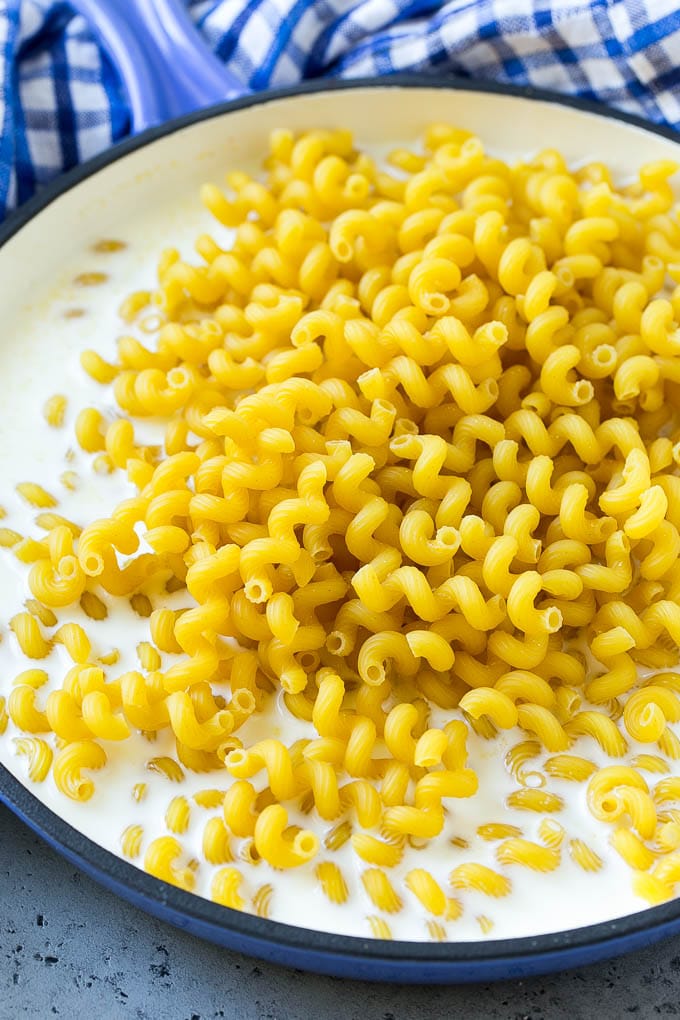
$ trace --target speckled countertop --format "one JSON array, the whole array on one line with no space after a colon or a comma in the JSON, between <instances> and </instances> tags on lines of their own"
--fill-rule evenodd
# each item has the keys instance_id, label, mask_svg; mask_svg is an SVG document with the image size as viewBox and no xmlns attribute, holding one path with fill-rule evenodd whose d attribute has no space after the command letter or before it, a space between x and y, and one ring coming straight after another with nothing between
<instances>
[{"instance_id":1,"label":"speckled countertop","mask_svg":"<svg viewBox=\"0 0 680 1020\"><path fill-rule=\"evenodd\" d=\"M311 1018L347 1020L437 1020L453 1016L469 1020L611 1020L680 1016L680 937L636 955L555 976L481 986L428 988L348 982L283 969L218 949L159 922L112 896L67 863L0 807L0 1020L95 1017L99 1020L213 1020L307 1020Z\"/></svg>"}]
</instances>

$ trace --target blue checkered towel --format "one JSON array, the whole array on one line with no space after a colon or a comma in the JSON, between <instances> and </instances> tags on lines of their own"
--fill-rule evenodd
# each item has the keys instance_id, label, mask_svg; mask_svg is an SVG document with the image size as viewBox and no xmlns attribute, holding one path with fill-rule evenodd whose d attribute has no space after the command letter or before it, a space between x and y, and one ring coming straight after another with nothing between
<instances>
[{"instance_id":1,"label":"blue checkered towel","mask_svg":"<svg viewBox=\"0 0 680 1020\"><path fill-rule=\"evenodd\" d=\"M598 100L680 129L680 17L677 0L455 0L443 4L435 0L187 0L191 13L210 45L250 90L289 85L302 79L332 76L348 78L402 71L442 72L531 85ZM61 0L0 0L0 218L55 175L103 150L130 131L125 96L113 67L94 41L85 21Z\"/></svg>"}]
</instances>

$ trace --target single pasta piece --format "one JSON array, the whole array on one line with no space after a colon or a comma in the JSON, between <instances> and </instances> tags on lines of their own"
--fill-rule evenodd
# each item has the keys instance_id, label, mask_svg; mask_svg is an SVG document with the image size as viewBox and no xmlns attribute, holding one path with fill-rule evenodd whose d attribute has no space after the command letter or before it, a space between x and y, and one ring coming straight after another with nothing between
<instances>
[{"instance_id":1,"label":"single pasta piece","mask_svg":"<svg viewBox=\"0 0 680 1020\"><path fill-rule=\"evenodd\" d=\"M446 920L454 920L459 917L462 909L458 901L447 898L441 887L430 873L423 869L411 869L404 878L406 886L426 909L435 916L442 917Z\"/></svg>"},{"instance_id":2,"label":"single pasta piece","mask_svg":"<svg viewBox=\"0 0 680 1020\"><path fill-rule=\"evenodd\" d=\"M255 845L260 856L274 867L286 869L300 866L317 854L319 847L319 840L313 832L304 830L297 832L292 839L287 839L284 834L288 824L287 812L281 805L273 804L265 808L259 815L255 824L254 837Z\"/></svg>"},{"instance_id":3,"label":"single pasta piece","mask_svg":"<svg viewBox=\"0 0 680 1020\"><path fill-rule=\"evenodd\" d=\"M374 915L369 915L366 919L369 925L370 931L372 936L377 939L392 940L392 935L391 930L386 920L385 919Z\"/></svg>"},{"instance_id":4,"label":"single pasta piece","mask_svg":"<svg viewBox=\"0 0 680 1020\"><path fill-rule=\"evenodd\" d=\"M545 761L543 768L551 776L576 782L582 782L589 778L598 768L593 762L579 756L567 754L553 756Z\"/></svg>"},{"instance_id":5,"label":"single pasta piece","mask_svg":"<svg viewBox=\"0 0 680 1020\"><path fill-rule=\"evenodd\" d=\"M68 401L64 395L60 394L56 394L47 399L43 407L43 415L47 424L58 429L63 425Z\"/></svg>"},{"instance_id":6,"label":"single pasta piece","mask_svg":"<svg viewBox=\"0 0 680 1020\"><path fill-rule=\"evenodd\" d=\"M352 834L352 827L350 821L344 820L333 827L327 832L323 840L324 845L327 850L332 851L337 850L349 840Z\"/></svg>"},{"instance_id":7,"label":"single pasta piece","mask_svg":"<svg viewBox=\"0 0 680 1020\"><path fill-rule=\"evenodd\" d=\"M505 823L488 823L477 827L477 834L483 839L487 841L494 841L516 836L522 836L522 830L516 826Z\"/></svg>"},{"instance_id":8,"label":"single pasta piece","mask_svg":"<svg viewBox=\"0 0 680 1020\"><path fill-rule=\"evenodd\" d=\"M564 802L561 797L547 791L525 787L511 793L506 800L507 806L517 809L543 813L560 811L564 807Z\"/></svg>"},{"instance_id":9,"label":"single pasta piece","mask_svg":"<svg viewBox=\"0 0 680 1020\"><path fill-rule=\"evenodd\" d=\"M39 738L31 738L23 737L14 740L16 753L28 759L28 775L31 782L39 783L45 780L52 764L53 756L52 749L46 741Z\"/></svg>"},{"instance_id":10,"label":"single pasta piece","mask_svg":"<svg viewBox=\"0 0 680 1020\"><path fill-rule=\"evenodd\" d=\"M349 894L347 884L339 867L333 861L325 861L320 863L316 866L315 875L319 883L324 894L330 902L338 904L344 903L348 900Z\"/></svg>"},{"instance_id":11,"label":"single pasta piece","mask_svg":"<svg viewBox=\"0 0 680 1020\"><path fill-rule=\"evenodd\" d=\"M243 882L243 876L235 867L224 867L215 872L211 882L210 895L213 901L229 908L242 911L246 908L246 902L239 890Z\"/></svg>"},{"instance_id":12,"label":"single pasta piece","mask_svg":"<svg viewBox=\"0 0 680 1020\"><path fill-rule=\"evenodd\" d=\"M49 732L51 728L48 715L36 706L36 691L34 687L27 684L20 684L13 687L7 703L7 711L14 724L22 731L30 733L41 733Z\"/></svg>"},{"instance_id":13,"label":"single pasta piece","mask_svg":"<svg viewBox=\"0 0 680 1020\"><path fill-rule=\"evenodd\" d=\"M83 770L97 770L103 768L107 760L107 755L101 746L93 741L81 740L70 744L58 752L54 759L53 774L57 788L69 798L78 801L86 801L92 798L95 791L95 786L92 780L83 775Z\"/></svg>"},{"instance_id":14,"label":"single pasta piece","mask_svg":"<svg viewBox=\"0 0 680 1020\"><path fill-rule=\"evenodd\" d=\"M149 642L140 642L137 646L137 654L142 669L151 672L159 670L161 666L161 661L160 656L156 648Z\"/></svg>"},{"instance_id":15,"label":"single pasta piece","mask_svg":"<svg viewBox=\"0 0 680 1020\"><path fill-rule=\"evenodd\" d=\"M536 786L544 785L545 779L540 772L524 768L526 762L539 756L542 747L536 740L526 740L513 746L507 753L505 759L506 767L517 781L525 785L532 783Z\"/></svg>"},{"instance_id":16,"label":"single pasta piece","mask_svg":"<svg viewBox=\"0 0 680 1020\"><path fill-rule=\"evenodd\" d=\"M225 793L223 799L223 810L224 820L227 828L237 836L246 837L253 835L258 816L255 806L258 794L252 784L244 780L240 780L233 783Z\"/></svg>"},{"instance_id":17,"label":"single pasta piece","mask_svg":"<svg viewBox=\"0 0 680 1020\"><path fill-rule=\"evenodd\" d=\"M547 818L541 821L538 830L539 837L544 844L552 849L562 846L565 836L565 829L560 823L553 819Z\"/></svg>"},{"instance_id":18,"label":"single pasta piece","mask_svg":"<svg viewBox=\"0 0 680 1020\"><path fill-rule=\"evenodd\" d=\"M258 852L253 839L251 838L243 841L238 850L238 858L249 865L255 866L261 863L262 859Z\"/></svg>"},{"instance_id":19,"label":"single pasta piece","mask_svg":"<svg viewBox=\"0 0 680 1020\"><path fill-rule=\"evenodd\" d=\"M180 888L190 891L195 887L195 876L193 870L188 866L182 866L177 863L183 855L183 849L180 843L172 836L162 836L152 841L147 848L144 857L144 869L153 876Z\"/></svg>"},{"instance_id":20,"label":"single pasta piece","mask_svg":"<svg viewBox=\"0 0 680 1020\"><path fill-rule=\"evenodd\" d=\"M190 806L186 797L181 795L172 799L167 808L165 814L165 822L168 830L176 834L182 834L186 832L189 826L190 818Z\"/></svg>"},{"instance_id":21,"label":"single pasta piece","mask_svg":"<svg viewBox=\"0 0 680 1020\"><path fill-rule=\"evenodd\" d=\"M49 653L51 645L44 637L35 618L29 612L20 612L10 619L9 625L15 636L21 650L29 659L42 659Z\"/></svg>"},{"instance_id":22,"label":"single pasta piece","mask_svg":"<svg viewBox=\"0 0 680 1020\"><path fill-rule=\"evenodd\" d=\"M143 826L136 824L131 824L122 832L120 840L121 850L123 855L131 859L135 859L140 856L143 837Z\"/></svg>"},{"instance_id":23,"label":"single pasta piece","mask_svg":"<svg viewBox=\"0 0 680 1020\"><path fill-rule=\"evenodd\" d=\"M640 754L631 759L630 764L634 768L655 773L668 773L670 769L669 763L658 755Z\"/></svg>"},{"instance_id":24,"label":"single pasta piece","mask_svg":"<svg viewBox=\"0 0 680 1020\"><path fill-rule=\"evenodd\" d=\"M31 482L22 482L17 484L16 489L17 492L30 506L42 509L53 508L57 505L58 500L38 484Z\"/></svg>"},{"instance_id":25,"label":"single pasta piece","mask_svg":"<svg viewBox=\"0 0 680 1020\"><path fill-rule=\"evenodd\" d=\"M447 932L445 927L440 922L429 919L426 923L426 929L431 940L433 941L442 942L447 940Z\"/></svg>"},{"instance_id":26,"label":"single pasta piece","mask_svg":"<svg viewBox=\"0 0 680 1020\"><path fill-rule=\"evenodd\" d=\"M224 864L234 860L230 842L229 833L220 817L212 817L206 824L203 831L202 844L203 855L210 864Z\"/></svg>"},{"instance_id":27,"label":"single pasta piece","mask_svg":"<svg viewBox=\"0 0 680 1020\"><path fill-rule=\"evenodd\" d=\"M108 616L108 609L105 602L98 596L94 593L86 590L83 593L80 600L80 606L83 611L90 619L99 620L105 620Z\"/></svg>"},{"instance_id":28,"label":"single pasta piece","mask_svg":"<svg viewBox=\"0 0 680 1020\"><path fill-rule=\"evenodd\" d=\"M8 528L0 528L0 547L7 548L17 547L22 541L22 537L20 533Z\"/></svg>"},{"instance_id":29,"label":"single pasta piece","mask_svg":"<svg viewBox=\"0 0 680 1020\"><path fill-rule=\"evenodd\" d=\"M556 869L560 862L560 850L541 846L526 839L517 837L506 840L497 848L496 855L501 864L517 864L539 872L547 872Z\"/></svg>"},{"instance_id":30,"label":"single pasta piece","mask_svg":"<svg viewBox=\"0 0 680 1020\"><path fill-rule=\"evenodd\" d=\"M224 790L212 788L198 791L193 796L194 802L199 806L206 809L212 809L218 807L223 804L225 794Z\"/></svg>"},{"instance_id":31,"label":"single pasta piece","mask_svg":"<svg viewBox=\"0 0 680 1020\"><path fill-rule=\"evenodd\" d=\"M500 898L509 894L511 890L511 884L510 879L485 865L474 862L458 865L449 875L449 882L454 889L469 889L478 891L495 898Z\"/></svg>"},{"instance_id":32,"label":"single pasta piece","mask_svg":"<svg viewBox=\"0 0 680 1020\"><path fill-rule=\"evenodd\" d=\"M269 917L271 909L271 902L273 894L273 886L267 883L256 890L253 896L252 901L253 912L261 917Z\"/></svg>"},{"instance_id":33,"label":"single pasta piece","mask_svg":"<svg viewBox=\"0 0 680 1020\"><path fill-rule=\"evenodd\" d=\"M362 872L361 878L363 885L369 897L376 907L388 913L396 913L402 909L403 904L401 899L389 880L385 872L378 868L370 868Z\"/></svg>"},{"instance_id":34,"label":"single pasta piece","mask_svg":"<svg viewBox=\"0 0 680 1020\"><path fill-rule=\"evenodd\" d=\"M639 837L628 828L622 826L613 831L610 837L610 843L631 868L640 871L646 871L652 864L655 858L654 853L641 841Z\"/></svg>"},{"instance_id":35,"label":"single pasta piece","mask_svg":"<svg viewBox=\"0 0 680 1020\"><path fill-rule=\"evenodd\" d=\"M572 858L584 871L593 872L599 871L603 866L602 858L585 843L579 839L572 839L569 843L569 853Z\"/></svg>"},{"instance_id":36,"label":"single pasta piece","mask_svg":"<svg viewBox=\"0 0 680 1020\"><path fill-rule=\"evenodd\" d=\"M165 756L150 758L146 763L147 770L163 775L172 782L179 783L184 779L185 775L180 765L175 760Z\"/></svg>"},{"instance_id":37,"label":"single pasta piece","mask_svg":"<svg viewBox=\"0 0 680 1020\"><path fill-rule=\"evenodd\" d=\"M404 853L404 848L402 842L385 842L367 833L353 833L351 840L353 850L361 859L369 863L386 867L392 867L399 863Z\"/></svg>"}]
</instances>

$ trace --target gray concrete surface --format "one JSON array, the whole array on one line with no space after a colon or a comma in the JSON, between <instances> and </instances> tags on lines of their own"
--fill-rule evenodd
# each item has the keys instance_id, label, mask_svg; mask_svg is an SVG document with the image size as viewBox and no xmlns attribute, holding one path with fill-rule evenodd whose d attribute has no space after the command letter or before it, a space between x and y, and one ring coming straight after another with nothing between
<instances>
[{"instance_id":1,"label":"gray concrete surface","mask_svg":"<svg viewBox=\"0 0 680 1020\"><path fill-rule=\"evenodd\" d=\"M220 950L156 921L114 897L65 862L0 807L0 1019L60 1017L79 1020L271 1020L449 1020L617 1020L680 1016L680 937L642 953L558 976L474 987L442 988L401 987L335 980L291 971Z\"/></svg>"}]
</instances>

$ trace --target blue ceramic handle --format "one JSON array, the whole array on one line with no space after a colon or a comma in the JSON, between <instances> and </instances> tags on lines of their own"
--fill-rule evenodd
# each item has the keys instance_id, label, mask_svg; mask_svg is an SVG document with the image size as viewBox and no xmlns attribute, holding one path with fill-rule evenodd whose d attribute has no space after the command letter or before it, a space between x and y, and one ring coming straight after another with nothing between
<instances>
[{"instance_id":1,"label":"blue ceramic handle","mask_svg":"<svg viewBox=\"0 0 680 1020\"><path fill-rule=\"evenodd\" d=\"M130 105L133 133L212 104L243 94L248 89L218 59L207 46L192 22L181 0L70 0L71 5L84 16L118 71Z\"/></svg>"}]
</instances>

